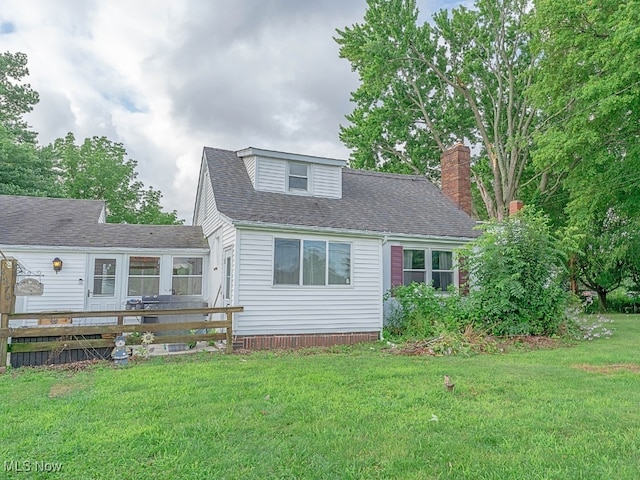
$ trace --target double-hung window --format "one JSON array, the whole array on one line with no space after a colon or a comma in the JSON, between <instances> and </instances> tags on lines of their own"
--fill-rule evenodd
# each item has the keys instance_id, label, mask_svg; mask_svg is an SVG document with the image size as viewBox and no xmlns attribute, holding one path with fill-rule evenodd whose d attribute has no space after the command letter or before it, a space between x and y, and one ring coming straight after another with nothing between
<instances>
[{"instance_id":1,"label":"double-hung window","mask_svg":"<svg viewBox=\"0 0 640 480\"><path fill-rule=\"evenodd\" d=\"M298 285L300 282L300 240L276 238L274 252L274 285Z\"/></svg>"},{"instance_id":2,"label":"double-hung window","mask_svg":"<svg viewBox=\"0 0 640 480\"><path fill-rule=\"evenodd\" d=\"M404 285L408 285L414 282L421 283L426 283L426 271L425 250L416 250L404 249L403 254L403 262L404 268L403 281Z\"/></svg>"},{"instance_id":3,"label":"double-hung window","mask_svg":"<svg viewBox=\"0 0 640 480\"><path fill-rule=\"evenodd\" d=\"M305 240L303 243L303 285L326 285L326 272L327 260L326 241Z\"/></svg>"},{"instance_id":4,"label":"double-hung window","mask_svg":"<svg viewBox=\"0 0 640 480\"><path fill-rule=\"evenodd\" d=\"M289 191L307 192L309 185L309 167L307 164L290 162L288 165L288 173L287 178L288 184L287 186Z\"/></svg>"},{"instance_id":5,"label":"double-hung window","mask_svg":"<svg viewBox=\"0 0 640 480\"><path fill-rule=\"evenodd\" d=\"M453 255L451 251L447 251L416 249L402 249L403 284L408 285L414 282L421 283L431 283L436 290L441 291L447 291L448 287L454 283L454 276Z\"/></svg>"},{"instance_id":6,"label":"double-hung window","mask_svg":"<svg viewBox=\"0 0 640 480\"><path fill-rule=\"evenodd\" d=\"M431 278L433 287L437 290L447 291L448 287L453 284L453 256L451 251L439 251L433 250L431 253L432 260L431 269Z\"/></svg>"},{"instance_id":7,"label":"double-hung window","mask_svg":"<svg viewBox=\"0 0 640 480\"><path fill-rule=\"evenodd\" d=\"M349 285L351 281L351 244L340 242L329 242L322 240L307 240L276 238L274 244L274 274L273 281L274 285L295 285L314 286L337 285Z\"/></svg>"}]
</instances>

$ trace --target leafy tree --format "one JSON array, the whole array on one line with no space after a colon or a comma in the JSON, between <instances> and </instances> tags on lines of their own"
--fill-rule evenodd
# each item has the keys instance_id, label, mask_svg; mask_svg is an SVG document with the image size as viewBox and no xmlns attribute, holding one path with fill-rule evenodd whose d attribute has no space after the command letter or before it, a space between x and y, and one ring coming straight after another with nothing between
<instances>
[{"instance_id":1,"label":"leafy tree","mask_svg":"<svg viewBox=\"0 0 640 480\"><path fill-rule=\"evenodd\" d=\"M583 232L576 235L578 246L578 253L575 257L575 267L578 278L583 284L597 293L600 305L603 310L607 311L607 295L621 286L626 278L630 277L636 262L634 256L638 248L638 222L616 212L612 207L603 216L597 215L591 225L587 225Z\"/></svg>"},{"instance_id":2,"label":"leafy tree","mask_svg":"<svg viewBox=\"0 0 640 480\"><path fill-rule=\"evenodd\" d=\"M469 297L473 316L494 334L554 334L565 317L566 296L565 281L566 277L565 256L558 239L552 234L548 218L528 205L516 215L505 220L489 222L483 225L484 233L463 251L464 264L472 281Z\"/></svg>"},{"instance_id":3,"label":"leafy tree","mask_svg":"<svg viewBox=\"0 0 640 480\"><path fill-rule=\"evenodd\" d=\"M7 131L5 127L0 124L0 194L11 195L40 196L60 196L61 192L55 174L52 161L42 154L33 143L18 142L12 132Z\"/></svg>"},{"instance_id":4,"label":"leafy tree","mask_svg":"<svg viewBox=\"0 0 640 480\"><path fill-rule=\"evenodd\" d=\"M159 203L161 196L160 192L151 188L146 190L141 182L137 180L136 161L127 157L126 151L122 144L113 142L104 137L94 137L85 139L81 145L76 145L74 134L68 133L66 137L55 141L53 145L47 147L57 160L63 189L65 197L81 199L104 199L107 207L107 221L111 223L138 223L171 224L183 223L177 219L177 212L163 212Z\"/></svg>"},{"instance_id":5,"label":"leafy tree","mask_svg":"<svg viewBox=\"0 0 640 480\"><path fill-rule=\"evenodd\" d=\"M31 89L29 84L22 83L24 77L28 76L27 57L24 53L13 53L7 52L0 55L0 125L4 127L8 135L13 137L17 143L36 143L36 133L29 130L29 126L24 120L24 115L32 111L33 107L38 103L39 99L38 93Z\"/></svg>"},{"instance_id":6,"label":"leafy tree","mask_svg":"<svg viewBox=\"0 0 640 480\"><path fill-rule=\"evenodd\" d=\"M166 225L183 224L183 220L179 220L176 211L168 212L164 212L160 203L162 196L161 192L150 187L148 189L141 192L141 200L137 209L137 223L144 224L162 224Z\"/></svg>"},{"instance_id":7,"label":"leafy tree","mask_svg":"<svg viewBox=\"0 0 640 480\"><path fill-rule=\"evenodd\" d=\"M341 138L347 146L353 148L352 165L358 168L377 168L385 170L422 172L437 179L439 154L457 139L465 137L481 152L473 169L474 180L487 213L492 218L502 218L527 175L533 133L539 122L538 113L532 106L527 90L533 81L537 57L530 52L530 35L526 23L531 14L528 0L477 0L474 10L462 6L449 12L444 10L434 15L433 22L417 25L418 11L414 0L369 0L364 22L338 31L337 42L340 46L340 56L347 59L360 77L361 85L351 96L356 108L347 118L352 124L341 128ZM529 179L536 182L542 192L548 193L558 184L549 181L548 172Z\"/></svg>"},{"instance_id":8,"label":"leafy tree","mask_svg":"<svg viewBox=\"0 0 640 480\"><path fill-rule=\"evenodd\" d=\"M27 57L24 53L8 53L0 54L0 166L0 194L44 196L62 196L81 199L105 199L107 206L107 218L109 222L164 224L180 224L176 211L164 212L160 204L161 192L152 188L145 189L142 183L136 180L136 161L126 158L126 152L122 144L112 142L104 137L93 137L77 147L73 133L44 148L37 148L37 133L30 131L23 117L39 102L38 93L31 89L30 85L22 82L28 74Z\"/></svg>"},{"instance_id":9,"label":"leafy tree","mask_svg":"<svg viewBox=\"0 0 640 480\"><path fill-rule=\"evenodd\" d=\"M34 105L38 103L38 94L22 81L28 74L26 54L5 52L0 57L0 194L44 196L56 196L60 195L52 162L36 148L36 133L31 131L23 116L32 110Z\"/></svg>"},{"instance_id":10,"label":"leafy tree","mask_svg":"<svg viewBox=\"0 0 640 480\"><path fill-rule=\"evenodd\" d=\"M576 273L585 285L598 293L601 307L606 309L606 296L636 272L640 210L640 83L640 71L637 66L640 56L640 5L637 0L601 0L586 2L578 0L536 0L536 13L532 18L532 31L537 32L534 47L540 54L540 74L530 90L536 105L556 120L545 132L537 137L534 161L538 170L553 169L565 176L563 187L568 196L567 222L574 235L577 251L575 262Z\"/></svg>"},{"instance_id":11,"label":"leafy tree","mask_svg":"<svg viewBox=\"0 0 640 480\"><path fill-rule=\"evenodd\" d=\"M640 213L639 175L640 167L640 71L637 66L640 59L640 5L637 0L601 0L585 2L580 0L537 0L532 26L538 34L535 45L541 53L540 74L531 90L537 106L558 120L537 138L535 161L540 168L550 168L568 173L566 186L572 193L572 202L590 203L592 198L585 201L585 193L606 195L622 186L626 191L617 198ZM635 191L635 195L627 196L628 191Z\"/></svg>"}]
</instances>

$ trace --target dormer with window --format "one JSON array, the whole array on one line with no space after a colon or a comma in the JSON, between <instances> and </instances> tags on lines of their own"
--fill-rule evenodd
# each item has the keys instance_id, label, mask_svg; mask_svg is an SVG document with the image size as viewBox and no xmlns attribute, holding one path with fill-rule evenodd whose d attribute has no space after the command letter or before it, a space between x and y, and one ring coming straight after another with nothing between
<instances>
[{"instance_id":1,"label":"dormer with window","mask_svg":"<svg viewBox=\"0 0 640 480\"><path fill-rule=\"evenodd\" d=\"M247 148L236 153L242 160L255 190L294 195L302 195L329 198L342 198L342 169L347 162L342 160L272 151L253 148Z\"/></svg>"}]
</instances>

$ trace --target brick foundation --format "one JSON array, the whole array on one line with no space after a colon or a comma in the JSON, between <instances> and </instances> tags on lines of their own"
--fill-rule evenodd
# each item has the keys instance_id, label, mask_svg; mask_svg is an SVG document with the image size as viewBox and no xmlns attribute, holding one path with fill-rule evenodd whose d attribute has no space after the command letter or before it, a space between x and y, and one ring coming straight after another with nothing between
<instances>
[{"instance_id":1,"label":"brick foundation","mask_svg":"<svg viewBox=\"0 0 640 480\"><path fill-rule=\"evenodd\" d=\"M358 332L354 333L307 334L271 335L258 335L234 336L233 345L235 349L259 350L272 349L287 349L304 347L325 346L352 344L377 341L379 338L379 332Z\"/></svg>"}]
</instances>

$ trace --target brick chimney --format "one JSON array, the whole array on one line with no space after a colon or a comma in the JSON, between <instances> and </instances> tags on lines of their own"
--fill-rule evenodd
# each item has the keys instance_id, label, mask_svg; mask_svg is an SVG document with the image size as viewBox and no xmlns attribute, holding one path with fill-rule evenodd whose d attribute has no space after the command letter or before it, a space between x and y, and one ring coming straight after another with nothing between
<instances>
[{"instance_id":1,"label":"brick chimney","mask_svg":"<svg viewBox=\"0 0 640 480\"><path fill-rule=\"evenodd\" d=\"M512 200L509 204L509 216L512 216L519 212L523 207L523 202L519 200Z\"/></svg>"},{"instance_id":2,"label":"brick chimney","mask_svg":"<svg viewBox=\"0 0 640 480\"><path fill-rule=\"evenodd\" d=\"M466 146L460 141L457 144L443 152L441 159L441 189L444 195L448 197L458 208L471 215L471 207L472 203L471 199L470 160L470 148Z\"/></svg>"}]
</instances>

